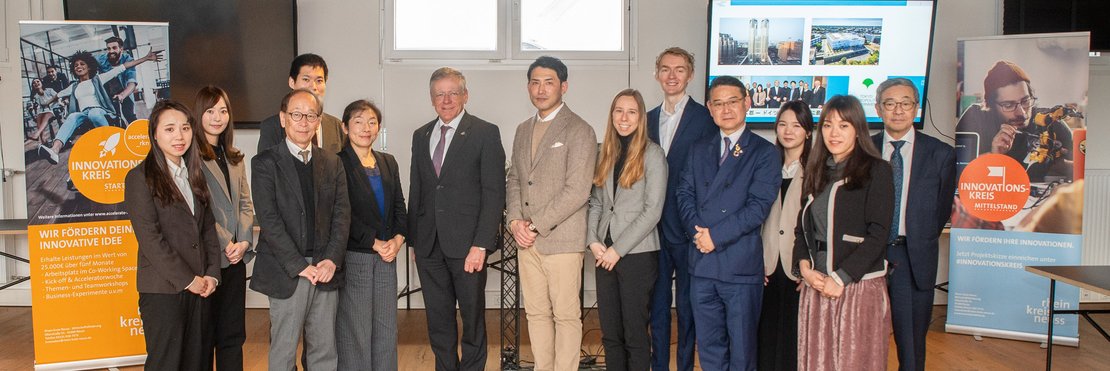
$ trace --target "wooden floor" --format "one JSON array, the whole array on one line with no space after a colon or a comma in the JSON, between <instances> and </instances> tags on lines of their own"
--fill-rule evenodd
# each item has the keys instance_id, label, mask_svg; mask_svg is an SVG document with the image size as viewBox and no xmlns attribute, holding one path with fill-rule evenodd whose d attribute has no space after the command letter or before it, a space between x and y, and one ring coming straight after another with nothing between
<instances>
[{"instance_id":1,"label":"wooden floor","mask_svg":"<svg viewBox=\"0 0 1110 371\"><path fill-rule=\"evenodd\" d=\"M971 336L943 333L945 307L939 306L934 309L937 314L928 334L928 369L933 370L1030 370L1043 368L1046 353L1035 343L987 338L977 342ZM0 370L31 370L33 363L31 312L29 307L0 307ZM428 345L426 323L423 310L399 310L399 362L401 370L434 370L434 357ZM1085 321L1081 321L1080 328L1081 347L1077 348L1059 346L1054 349L1054 367L1059 370L1110 370L1110 345ZM248 310L247 317L248 340L244 348L247 370L265 370L269 321L266 309ZM497 370L500 345L498 312L490 309L487 313L487 328L490 338L488 370ZM588 354L602 354L596 311L590 310L584 324L585 332L583 351ZM532 359L524 330L521 358L526 361ZM897 369L892 339L889 359L889 369ZM1094 315L1095 320L1110 325L1110 315ZM1084 305L1083 309L1110 308L1108 305ZM140 370L142 367L126 367L121 370Z\"/></svg>"}]
</instances>

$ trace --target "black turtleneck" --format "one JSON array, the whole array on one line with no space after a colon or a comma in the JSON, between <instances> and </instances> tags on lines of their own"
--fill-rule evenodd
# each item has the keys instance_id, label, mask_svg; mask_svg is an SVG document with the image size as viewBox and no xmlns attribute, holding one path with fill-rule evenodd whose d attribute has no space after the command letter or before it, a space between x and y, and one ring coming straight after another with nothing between
<instances>
[{"instance_id":1,"label":"black turtleneck","mask_svg":"<svg viewBox=\"0 0 1110 371\"><path fill-rule=\"evenodd\" d=\"M620 144L617 158L614 165L613 176L613 191L614 196L619 184L619 179L627 157L628 149L632 137L631 135L623 136L618 135L619 142Z\"/></svg>"}]
</instances>

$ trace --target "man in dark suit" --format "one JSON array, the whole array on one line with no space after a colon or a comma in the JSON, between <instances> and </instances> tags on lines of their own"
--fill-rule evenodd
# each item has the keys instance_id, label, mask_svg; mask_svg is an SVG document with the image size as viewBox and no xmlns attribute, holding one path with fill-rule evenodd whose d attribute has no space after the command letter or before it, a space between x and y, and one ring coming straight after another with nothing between
<instances>
[{"instance_id":1,"label":"man in dark suit","mask_svg":"<svg viewBox=\"0 0 1110 371\"><path fill-rule=\"evenodd\" d=\"M756 370L757 327L761 308L764 277L763 254L760 230L778 193L781 181L781 157L772 143L745 128L746 114L751 105L751 99L744 85L735 77L723 76L712 81L707 101L711 115L719 128L719 135L709 135L692 144L676 195L685 233L693 243L688 250L697 343L701 368L708 370Z\"/></svg>"},{"instance_id":2,"label":"man in dark suit","mask_svg":"<svg viewBox=\"0 0 1110 371\"><path fill-rule=\"evenodd\" d=\"M955 155L953 147L921 132L917 132L913 126L919 97L917 89L912 81L902 78L892 78L881 83L877 89L878 101L875 108L884 121L884 132L872 136L875 145L882 150L883 158L891 162L894 176L895 206L886 258L892 266L887 278L891 305L892 322L897 350L900 370L925 370L926 336L932 312L938 261L938 239L951 213L956 184Z\"/></svg>"},{"instance_id":3,"label":"man in dark suit","mask_svg":"<svg viewBox=\"0 0 1110 371\"><path fill-rule=\"evenodd\" d=\"M343 284L342 272L336 272L343 264L349 231L350 209L344 168L337 155L314 145L312 138L321 119L322 101L308 90L294 90L285 96L281 105L280 123L285 129L285 138L282 143L258 154L252 160L252 186L257 221L261 228L256 251L257 255L250 288L269 296L271 329L270 333L269 368L287 370L294 368L298 341L304 332L305 369L322 370L336 370L335 323L339 287Z\"/></svg>"},{"instance_id":4,"label":"man in dark suit","mask_svg":"<svg viewBox=\"0 0 1110 371\"><path fill-rule=\"evenodd\" d=\"M786 101L790 101L797 100L801 98L801 89L798 87L798 83L795 81L791 81L789 89L786 95Z\"/></svg>"},{"instance_id":5,"label":"man in dark suit","mask_svg":"<svg viewBox=\"0 0 1110 371\"><path fill-rule=\"evenodd\" d=\"M304 89L313 93L322 101L325 95L328 76L328 68L324 59L318 55L309 53L296 57L291 64L288 83L291 90ZM339 152L347 140L342 130L340 120L334 116L321 112L320 121L312 139L312 143L333 154ZM267 149L283 144L286 134L279 119L282 113L263 119L259 127L259 140L257 146L257 153L261 153Z\"/></svg>"},{"instance_id":6,"label":"man in dark suit","mask_svg":"<svg viewBox=\"0 0 1110 371\"><path fill-rule=\"evenodd\" d=\"M484 268L487 256L497 250L496 237L499 230L505 203L505 156L498 127L466 112L464 106L468 99L465 76L449 66L434 71L430 80L430 97L438 117L413 132L410 178L410 230L425 303L430 343L436 358L436 370L484 370L487 352L484 292L487 274ZM462 358L459 358L457 326L455 308L457 302L463 323Z\"/></svg>"},{"instance_id":7,"label":"man in dark suit","mask_svg":"<svg viewBox=\"0 0 1110 371\"><path fill-rule=\"evenodd\" d=\"M822 85L821 81L815 79L813 82L813 86L814 86L811 100L809 104L811 108L816 108L823 107L824 103L826 99L826 90Z\"/></svg>"},{"instance_id":8,"label":"man in dark suit","mask_svg":"<svg viewBox=\"0 0 1110 371\"><path fill-rule=\"evenodd\" d=\"M774 83L774 87L771 88L768 94L770 100L768 106L770 108L777 108L781 107L781 98L784 88L780 87L780 83L777 79Z\"/></svg>"},{"instance_id":9,"label":"man in dark suit","mask_svg":"<svg viewBox=\"0 0 1110 371\"><path fill-rule=\"evenodd\" d=\"M690 302L690 278L686 259L689 247L689 239L683 231L675 196L676 190L690 146L695 140L714 133L716 129L707 109L687 95L686 89L694 73L694 57L688 52L676 46L665 50L657 57L655 76L666 96L662 104L648 112L647 125L650 139L664 148L669 168L667 189L659 228L662 242L659 257L659 273L654 289L651 310L652 370L668 370L670 361L672 293L677 299L678 335L676 362L679 371L692 371L694 363L694 318Z\"/></svg>"}]
</instances>

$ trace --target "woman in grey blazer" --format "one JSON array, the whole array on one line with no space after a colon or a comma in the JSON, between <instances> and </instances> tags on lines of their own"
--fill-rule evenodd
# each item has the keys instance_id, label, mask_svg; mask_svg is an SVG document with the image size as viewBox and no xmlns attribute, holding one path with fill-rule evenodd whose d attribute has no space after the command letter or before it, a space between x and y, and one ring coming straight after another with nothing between
<instances>
[{"instance_id":1,"label":"woman in grey blazer","mask_svg":"<svg viewBox=\"0 0 1110 371\"><path fill-rule=\"evenodd\" d=\"M245 322L246 266L253 257L253 236L254 210L245 170L244 156L234 145L234 131L229 98L225 91L216 86L207 86L200 89L195 98L194 111L200 122L200 130L193 130L195 147L203 163L202 169L211 193L212 207L220 250L220 262L222 281L220 287L212 297L211 317L208 321L208 335L205 339L204 355L208 365L214 364L218 371L243 370L243 358L242 347L246 339Z\"/></svg>"},{"instance_id":2,"label":"woman in grey blazer","mask_svg":"<svg viewBox=\"0 0 1110 371\"><path fill-rule=\"evenodd\" d=\"M603 343L606 353L606 365L608 370L645 370L650 368L650 339L648 331L651 296L658 270L659 237L656 226L661 216L666 188L668 167L663 149L647 139L645 104L640 93L631 88L617 94L612 103L606 132L598 158L589 205L587 244L596 261L596 284Z\"/></svg>"}]
</instances>

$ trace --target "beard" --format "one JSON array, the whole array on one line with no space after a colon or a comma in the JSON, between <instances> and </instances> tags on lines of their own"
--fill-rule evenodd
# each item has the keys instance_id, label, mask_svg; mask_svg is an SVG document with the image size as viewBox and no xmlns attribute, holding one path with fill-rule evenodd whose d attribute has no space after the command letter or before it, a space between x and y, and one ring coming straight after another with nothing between
<instances>
[{"instance_id":1,"label":"beard","mask_svg":"<svg viewBox=\"0 0 1110 371\"><path fill-rule=\"evenodd\" d=\"M113 65L119 62L120 58L120 54L118 53L109 53L107 54L108 58L108 61Z\"/></svg>"}]
</instances>

